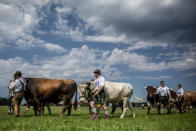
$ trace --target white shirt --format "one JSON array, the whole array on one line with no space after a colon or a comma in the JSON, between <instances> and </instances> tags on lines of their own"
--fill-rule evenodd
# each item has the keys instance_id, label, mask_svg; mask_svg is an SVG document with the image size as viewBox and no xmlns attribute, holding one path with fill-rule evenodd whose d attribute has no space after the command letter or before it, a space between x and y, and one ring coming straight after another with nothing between
<instances>
[{"instance_id":1,"label":"white shirt","mask_svg":"<svg viewBox=\"0 0 196 131\"><path fill-rule=\"evenodd\" d=\"M105 86L105 78L101 76L100 76L96 78L94 82L94 85L96 90L100 88L101 86Z\"/></svg>"},{"instance_id":2,"label":"white shirt","mask_svg":"<svg viewBox=\"0 0 196 131\"><path fill-rule=\"evenodd\" d=\"M181 87L177 92L178 97L179 96L183 96L184 95L184 91Z\"/></svg>"},{"instance_id":3,"label":"white shirt","mask_svg":"<svg viewBox=\"0 0 196 131\"><path fill-rule=\"evenodd\" d=\"M170 93L169 88L166 86L162 87L159 87L157 91L157 95L158 94L161 96L168 96Z\"/></svg>"},{"instance_id":4,"label":"white shirt","mask_svg":"<svg viewBox=\"0 0 196 131\"><path fill-rule=\"evenodd\" d=\"M26 80L23 77L21 77L15 80L14 82L13 85L10 86L10 89L15 91L14 92L18 92L22 90L22 83L24 84L24 89L26 85ZM20 82L20 81L22 81ZM23 82L21 83L21 82Z\"/></svg>"}]
</instances>

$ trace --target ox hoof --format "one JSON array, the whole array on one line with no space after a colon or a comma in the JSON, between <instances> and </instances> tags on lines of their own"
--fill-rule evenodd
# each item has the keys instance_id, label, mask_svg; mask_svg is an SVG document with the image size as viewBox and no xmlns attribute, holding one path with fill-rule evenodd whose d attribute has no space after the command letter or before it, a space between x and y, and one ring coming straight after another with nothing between
<instances>
[{"instance_id":1,"label":"ox hoof","mask_svg":"<svg viewBox=\"0 0 196 131\"><path fill-rule=\"evenodd\" d=\"M134 115L136 114L131 115L133 116L133 118L137 117Z\"/></svg>"},{"instance_id":2,"label":"ox hoof","mask_svg":"<svg viewBox=\"0 0 196 131\"><path fill-rule=\"evenodd\" d=\"M62 117L65 115L61 114L58 116Z\"/></svg>"},{"instance_id":3,"label":"ox hoof","mask_svg":"<svg viewBox=\"0 0 196 131\"><path fill-rule=\"evenodd\" d=\"M125 116L120 116L120 119L123 119L124 117Z\"/></svg>"}]
</instances>

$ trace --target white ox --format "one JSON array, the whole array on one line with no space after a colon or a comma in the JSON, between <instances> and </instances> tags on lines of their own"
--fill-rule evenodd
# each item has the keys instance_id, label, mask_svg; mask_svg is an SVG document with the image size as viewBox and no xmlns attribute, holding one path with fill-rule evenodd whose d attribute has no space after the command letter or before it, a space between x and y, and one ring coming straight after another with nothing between
<instances>
[{"instance_id":1,"label":"white ox","mask_svg":"<svg viewBox=\"0 0 196 131\"><path fill-rule=\"evenodd\" d=\"M132 103L130 101L131 97L133 94L133 86L131 84L127 83L121 83L106 81L105 84L105 88L104 88L106 95L106 100L108 103L112 103L112 105L114 105L120 102L120 101L123 102L123 112L120 118L124 118L124 117L126 113L127 109L130 109L132 113L132 116L135 117L135 114L133 110ZM80 84L78 88L80 96L81 96L80 99L81 102L85 101L89 96L88 97L88 92L87 88L88 84ZM90 85L90 91L94 90L94 81L91 81L89 87ZM137 97L134 94L134 96L138 101L142 101L142 99Z\"/></svg>"}]
</instances>

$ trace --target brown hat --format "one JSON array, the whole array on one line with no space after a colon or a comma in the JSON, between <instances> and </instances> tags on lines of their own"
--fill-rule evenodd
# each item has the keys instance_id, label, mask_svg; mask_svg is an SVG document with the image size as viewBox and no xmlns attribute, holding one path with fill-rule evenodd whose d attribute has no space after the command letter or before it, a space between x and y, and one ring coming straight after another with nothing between
<instances>
[{"instance_id":1,"label":"brown hat","mask_svg":"<svg viewBox=\"0 0 196 131\"><path fill-rule=\"evenodd\" d=\"M94 72L94 73L99 74L101 74L101 70L100 69L96 69Z\"/></svg>"},{"instance_id":2,"label":"brown hat","mask_svg":"<svg viewBox=\"0 0 196 131\"><path fill-rule=\"evenodd\" d=\"M22 73L20 71L16 71L14 75L15 76L22 76Z\"/></svg>"}]
</instances>

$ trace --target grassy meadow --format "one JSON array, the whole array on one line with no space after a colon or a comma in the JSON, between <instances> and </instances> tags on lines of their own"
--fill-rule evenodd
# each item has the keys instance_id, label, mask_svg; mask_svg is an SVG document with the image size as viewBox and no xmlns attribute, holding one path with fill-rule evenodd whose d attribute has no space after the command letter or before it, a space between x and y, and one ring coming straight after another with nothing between
<instances>
[{"instance_id":1,"label":"grassy meadow","mask_svg":"<svg viewBox=\"0 0 196 131\"><path fill-rule=\"evenodd\" d=\"M72 115L70 116L59 117L58 113L59 114L61 110L61 107L51 107L52 111L52 115L48 115L47 109L45 108L45 116L34 116L33 113L32 106L29 112L25 115L24 111L25 107L21 107L21 114L20 118L15 118L15 116L9 115L7 113L7 106L0 106L0 131L5 131L9 130L20 131L18 130L31 131L59 131L63 130L68 131L122 131L129 131L127 130L134 131L196 131L196 110L193 110L193 113L189 113L187 112L183 114L176 113L174 110L171 115L159 115L156 113L152 113L149 115L146 114L147 110L143 110L139 108L135 108L136 118L131 117L131 113L132 112L128 111L124 119L119 119L121 111L119 107L116 112L112 115L110 115L110 120L104 120L103 118L104 114L102 110L101 118L97 120L91 121L89 120L88 111L88 107L81 107L81 110L79 111L72 110Z\"/></svg>"}]
</instances>

